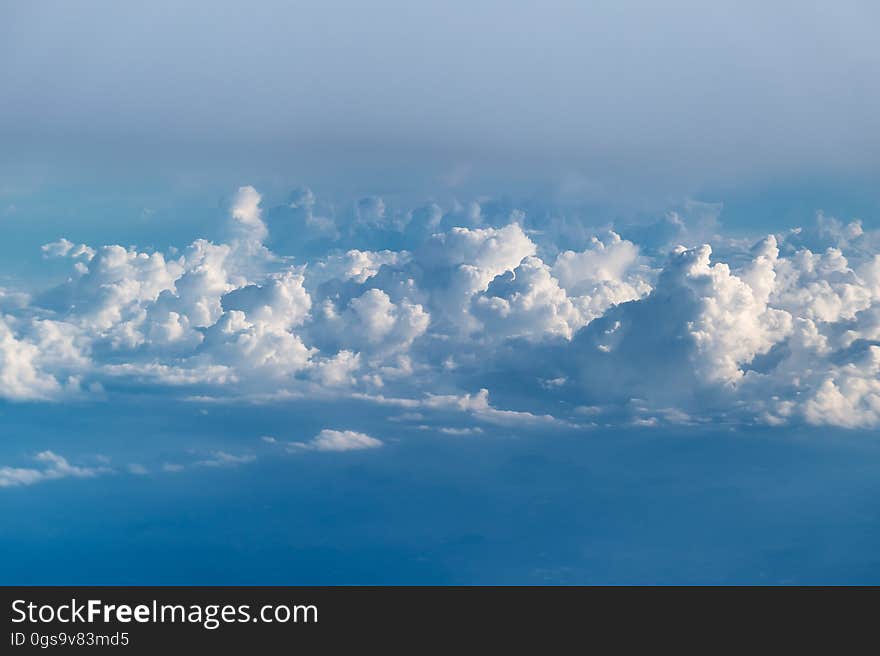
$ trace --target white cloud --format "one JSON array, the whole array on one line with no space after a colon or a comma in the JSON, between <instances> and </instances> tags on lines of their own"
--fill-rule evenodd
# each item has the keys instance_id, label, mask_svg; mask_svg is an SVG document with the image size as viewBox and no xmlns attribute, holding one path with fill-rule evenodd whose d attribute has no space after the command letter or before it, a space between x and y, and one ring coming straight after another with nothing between
<instances>
[{"instance_id":1,"label":"white cloud","mask_svg":"<svg viewBox=\"0 0 880 656\"><path fill-rule=\"evenodd\" d=\"M43 400L56 398L66 392L77 391L79 379L74 374L90 364L70 326L47 320L18 321L13 317L0 317L0 396L12 400Z\"/></svg>"},{"instance_id":2,"label":"white cloud","mask_svg":"<svg viewBox=\"0 0 880 656\"><path fill-rule=\"evenodd\" d=\"M828 424L854 428L870 428L880 423L880 346L870 345L859 360L831 369L821 384L804 406L804 413L808 422L815 424Z\"/></svg>"},{"instance_id":3,"label":"white cloud","mask_svg":"<svg viewBox=\"0 0 880 656\"><path fill-rule=\"evenodd\" d=\"M312 286L329 280L352 281L362 284L371 278L377 275L382 266L388 265L393 266L405 264L412 258L408 252L396 252L388 250L378 251L367 251L352 249L340 255L332 255L320 260L308 271L307 280Z\"/></svg>"},{"instance_id":4,"label":"white cloud","mask_svg":"<svg viewBox=\"0 0 880 656\"><path fill-rule=\"evenodd\" d=\"M360 354L347 350L342 350L331 358L316 362L313 376L323 385L328 387L347 386L355 384L355 374L361 366L361 359Z\"/></svg>"},{"instance_id":5,"label":"white cloud","mask_svg":"<svg viewBox=\"0 0 880 656\"><path fill-rule=\"evenodd\" d=\"M307 189L296 192L285 206L264 210L259 192L242 186L232 201L226 240L218 244L199 238L186 248L161 251L113 244L95 247L63 238L43 246L43 255L68 262L69 279L43 292L0 289L0 398L18 401L55 401L75 396L108 397L122 384L196 388L184 394L203 398L269 401L346 397L366 399L422 412L464 412L480 422L508 425L579 426L577 407L600 407L603 422L651 420L670 423L711 419L829 424L858 428L879 426L876 351L880 344L880 233L820 214L815 227L762 238L754 245L720 236L719 206L691 202L655 226L627 227L589 239L584 226L550 221L546 230L520 210L485 199L399 211L375 195L361 200L341 218L329 209L331 231L314 226L316 199ZM268 251L267 221L287 225L290 241L313 228L322 236L313 250L296 247L296 258ZM487 386L495 398L513 388L530 401L529 410L495 408L488 400ZM672 238L690 246L661 249Z\"/></svg>"},{"instance_id":6,"label":"white cloud","mask_svg":"<svg viewBox=\"0 0 880 656\"><path fill-rule=\"evenodd\" d=\"M559 253L553 267L553 275L558 278L563 288L572 296L581 296L592 292L597 282L619 282L636 267L639 260L639 247L628 240L623 240L617 233L611 232L604 241L596 237L591 238L591 248L580 252L568 250Z\"/></svg>"},{"instance_id":7,"label":"white cloud","mask_svg":"<svg viewBox=\"0 0 880 656\"><path fill-rule=\"evenodd\" d=\"M775 275L772 266L777 253L775 240L769 239L764 244L742 279L732 274L728 266L722 263L710 264L711 247L704 246L697 249L676 251L658 288L658 294L676 294L692 302L691 314L681 317L687 321L686 332L696 346L691 360L698 375L707 381L733 383L743 376L741 365L752 361L756 355L767 352L773 345L787 336L791 330L791 317L786 311L767 307L768 290ZM665 283L667 288L659 287Z\"/></svg>"},{"instance_id":8,"label":"white cloud","mask_svg":"<svg viewBox=\"0 0 880 656\"><path fill-rule=\"evenodd\" d=\"M613 307L580 335L573 353L580 369L572 373L591 394L599 398L617 397L618 401L638 396L659 404L689 403L697 396L724 390L732 393L745 375L744 367L785 339L792 332L792 319L788 313L768 306L767 297L774 278L772 263L777 252L773 239L762 243L751 262L738 277L725 263L711 263L711 249L708 245L693 249L678 248L671 254L650 295L644 299Z\"/></svg>"},{"instance_id":9,"label":"white cloud","mask_svg":"<svg viewBox=\"0 0 880 656\"><path fill-rule=\"evenodd\" d=\"M207 458L194 462L195 466L206 467L218 467L235 466L250 463L256 461L256 456L252 455L235 455L222 451L215 451Z\"/></svg>"},{"instance_id":10,"label":"white cloud","mask_svg":"<svg viewBox=\"0 0 880 656\"><path fill-rule=\"evenodd\" d=\"M447 435L460 436L480 434L484 432L482 428L478 427L439 427L437 430L442 433Z\"/></svg>"},{"instance_id":11,"label":"white cloud","mask_svg":"<svg viewBox=\"0 0 880 656\"><path fill-rule=\"evenodd\" d=\"M525 258L515 269L496 278L490 285L486 293L476 298L473 307L473 314L482 321L488 334L494 337L525 337L533 339L540 339L546 336L558 335L570 339L576 330L583 326L585 321L556 279L552 277L550 270L539 258L529 256Z\"/></svg>"},{"instance_id":12,"label":"white cloud","mask_svg":"<svg viewBox=\"0 0 880 656\"><path fill-rule=\"evenodd\" d=\"M525 257L536 254L536 246L526 235L518 224L513 223L503 228L484 228L472 229L457 227L447 232L433 235L416 254L419 265L425 272L423 283L428 288L441 320L461 330L470 331L480 327L469 313L471 298L477 293L484 292L495 277L516 268Z\"/></svg>"},{"instance_id":13,"label":"white cloud","mask_svg":"<svg viewBox=\"0 0 880 656\"><path fill-rule=\"evenodd\" d=\"M261 196L253 186L242 186L238 191L234 199L231 212L238 234L247 240L262 243L268 235L268 231L262 219L262 212L260 206Z\"/></svg>"},{"instance_id":14,"label":"white cloud","mask_svg":"<svg viewBox=\"0 0 880 656\"><path fill-rule=\"evenodd\" d=\"M469 414L479 420L499 425L518 426L570 427L574 425L548 414L535 414L530 412L500 409L493 407L489 402L489 391L485 388L474 394L428 394L423 398L411 398L389 397L382 395L355 394L354 398L371 401L383 405L387 405L410 409L420 409L459 412Z\"/></svg>"},{"instance_id":15,"label":"white cloud","mask_svg":"<svg viewBox=\"0 0 880 656\"><path fill-rule=\"evenodd\" d=\"M875 298L872 287L868 286L850 266L842 251L836 248L829 248L824 253L816 254L807 249L797 251L791 258L780 260L775 268L780 279L773 289L773 300L775 304L805 318L826 322L831 322L853 318L857 312L867 309Z\"/></svg>"},{"instance_id":16,"label":"white cloud","mask_svg":"<svg viewBox=\"0 0 880 656\"><path fill-rule=\"evenodd\" d=\"M45 244L41 248L45 257L70 257L74 258L83 257L87 260L91 260L95 255L95 250L84 244L77 245L65 238L62 238L57 241Z\"/></svg>"},{"instance_id":17,"label":"white cloud","mask_svg":"<svg viewBox=\"0 0 880 656\"><path fill-rule=\"evenodd\" d=\"M4 466L0 468L0 487L9 487L30 485L45 481L71 477L78 478L90 478L110 470L102 467L91 468L73 465L65 458L49 450L37 454L35 460L44 466L40 468L25 468Z\"/></svg>"},{"instance_id":18,"label":"white cloud","mask_svg":"<svg viewBox=\"0 0 880 656\"><path fill-rule=\"evenodd\" d=\"M430 321L430 316L420 304L416 304L403 300L395 304L386 292L374 288L351 300L344 312L338 313L332 302L326 301L323 308L324 328L334 331L338 343L347 348L376 351L385 354L407 350L414 340L425 333Z\"/></svg>"},{"instance_id":19,"label":"white cloud","mask_svg":"<svg viewBox=\"0 0 880 656\"><path fill-rule=\"evenodd\" d=\"M328 429L324 429L308 442L291 442L291 448L331 452L338 452L379 448L383 445L381 441L364 433L348 430L343 431Z\"/></svg>"},{"instance_id":20,"label":"white cloud","mask_svg":"<svg viewBox=\"0 0 880 656\"><path fill-rule=\"evenodd\" d=\"M136 380L174 386L182 386L200 384L225 385L238 382L238 377L231 367L222 365L208 365L183 367L153 362L127 363L106 365L101 368L100 372L112 377L129 378Z\"/></svg>"}]
</instances>

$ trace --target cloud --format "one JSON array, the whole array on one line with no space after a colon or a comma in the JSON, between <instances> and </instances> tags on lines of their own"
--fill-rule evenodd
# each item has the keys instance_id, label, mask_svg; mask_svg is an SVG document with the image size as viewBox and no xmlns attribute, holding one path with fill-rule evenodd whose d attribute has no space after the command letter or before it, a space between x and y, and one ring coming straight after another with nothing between
<instances>
[{"instance_id":1,"label":"cloud","mask_svg":"<svg viewBox=\"0 0 880 656\"><path fill-rule=\"evenodd\" d=\"M525 257L536 254L536 246L526 235L518 224L513 223L501 228L476 228L456 227L447 232L433 235L416 253L416 259L424 272L422 279L430 295L432 305L438 308L438 321L449 324L458 331L469 331L478 329L479 325L470 314L470 303L473 296L480 292L485 292L495 277L516 268Z\"/></svg>"},{"instance_id":2,"label":"cloud","mask_svg":"<svg viewBox=\"0 0 880 656\"><path fill-rule=\"evenodd\" d=\"M91 260L95 255L95 250L84 244L77 245L63 237L55 242L44 244L41 248L45 257L68 257L77 258L82 256L87 260Z\"/></svg>"},{"instance_id":3,"label":"cloud","mask_svg":"<svg viewBox=\"0 0 880 656\"><path fill-rule=\"evenodd\" d=\"M63 239L44 246L44 254L69 263L68 278L40 292L4 290L0 329L0 397L14 401L62 401L69 398L111 399L117 389L146 385L188 398L269 403L307 399L358 399L422 414L461 413L495 426L585 427L582 407L597 408L589 423L716 421L829 424L857 428L878 426L877 354L880 339L880 233L819 214L815 226L747 239L724 237L716 205L690 202L652 227L613 226L575 244L554 222L543 232L540 221L508 203L486 199L419 206L407 212L370 195L350 210L349 225L335 214L337 233L298 255L270 250L261 194L251 187L241 187L233 198L224 242L196 239L186 248L163 251L111 244L95 247ZM283 206L286 210L315 212L320 203L312 192L300 190Z\"/></svg>"},{"instance_id":4,"label":"cloud","mask_svg":"<svg viewBox=\"0 0 880 656\"><path fill-rule=\"evenodd\" d=\"M436 429L441 433L449 435L458 436L481 434L484 432L482 428L478 427L440 427ZM426 426L425 428L432 430L431 426Z\"/></svg>"},{"instance_id":5,"label":"cloud","mask_svg":"<svg viewBox=\"0 0 880 656\"><path fill-rule=\"evenodd\" d=\"M0 487L10 487L30 485L46 481L71 477L76 478L91 478L110 470L103 467L83 467L70 464L67 459L49 450L37 454L34 459L38 462L43 464L43 468L25 468L4 466L0 468Z\"/></svg>"},{"instance_id":6,"label":"cloud","mask_svg":"<svg viewBox=\"0 0 880 656\"><path fill-rule=\"evenodd\" d=\"M336 242L341 236L333 215L333 208L320 208L315 194L308 187L301 187L291 193L287 202L269 209L266 216L269 233L268 245L284 253L299 254L315 244Z\"/></svg>"},{"instance_id":7,"label":"cloud","mask_svg":"<svg viewBox=\"0 0 880 656\"><path fill-rule=\"evenodd\" d=\"M207 458L195 462L194 465L201 467L227 467L250 463L256 461L256 456L252 455L235 455L222 451L215 451Z\"/></svg>"},{"instance_id":8,"label":"cloud","mask_svg":"<svg viewBox=\"0 0 880 656\"><path fill-rule=\"evenodd\" d=\"M378 274L382 266L395 266L403 264L409 261L411 257L407 251L396 252L387 250L379 251L369 251L352 249L340 255L331 255L317 262L309 271L309 282L314 285L331 280L347 281L351 280L361 284Z\"/></svg>"},{"instance_id":9,"label":"cloud","mask_svg":"<svg viewBox=\"0 0 880 656\"><path fill-rule=\"evenodd\" d=\"M552 277L550 270L539 258L526 257L514 270L496 277L489 286L485 293L475 299L472 312L483 324L490 335L497 337L524 337L534 339L557 335L570 339L576 330L583 326L585 321L556 279Z\"/></svg>"},{"instance_id":10,"label":"cloud","mask_svg":"<svg viewBox=\"0 0 880 656\"><path fill-rule=\"evenodd\" d=\"M364 433L348 430L343 431L328 429L324 429L308 442L291 442L291 448L330 452L338 452L380 448L384 443Z\"/></svg>"},{"instance_id":11,"label":"cloud","mask_svg":"<svg viewBox=\"0 0 880 656\"><path fill-rule=\"evenodd\" d=\"M348 350L341 350L334 356L315 363L313 378L317 379L321 385L326 387L349 386L356 384L355 374L361 368L361 354Z\"/></svg>"},{"instance_id":12,"label":"cloud","mask_svg":"<svg viewBox=\"0 0 880 656\"><path fill-rule=\"evenodd\" d=\"M646 299L617 306L591 324L575 340L578 379L587 398L620 403L630 396L642 399L642 413L672 405L694 416L735 418L774 424L801 421L850 427L871 427L880 421L877 402L875 346L864 338L873 336L870 308L876 299L868 285L833 248L818 258L805 249L796 249L790 257L781 257L777 239L771 235L751 248L750 259L735 272L724 263L712 263L710 246L675 250L660 273L654 290Z\"/></svg>"},{"instance_id":13,"label":"cloud","mask_svg":"<svg viewBox=\"0 0 880 656\"><path fill-rule=\"evenodd\" d=\"M408 350L413 341L425 333L430 321L430 316L420 304L416 304L403 300L395 304L385 291L373 288L366 291L361 295L351 300L343 312L339 313L331 301L327 301L322 308L323 314L323 328L334 331L337 343L344 348L371 351L384 354Z\"/></svg>"},{"instance_id":14,"label":"cloud","mask_svg":"<svg viewBox=\"0 0 880 656\"><path fill-rule=\"evenodd\" d=\"M80 391L80 380L76 374L89 366L90 361L85 351L87 347L77 337L75 329L67 324L53 321L33 319L29 320L0 315L0 396L10 400L48 400L58 398L66 393L75 394Z\"/></svg>"},{"instance_id":15,"label":"cloud","mask_svg":"<svg viewBox=\"0 0 880 656\"><path fill-rule=\"evenodd\" d=\"M262 219L262 211L260 207L261 195L251 186L244 186L239 188L234 199L231 212L234 221L233 226L237 233L245 239L252 242L262 243L268 235L268 231Z\"/></svg>"},{"instance_id":16,"label":"cloud","mask_svg":"<svg viewBox=\"0 0 880 656\"><path fill-rule=\"evenodd\" d=\"M377 196L361 198L356 205L356 216L358 223L373 227L380 227L386 222L386 207L382 198Z\"/></svg>"},{"instance_id":17,"label":"cloud","mask_svg":"<svg viewBox=\"0 0 880 656\"><path fill-rule=\"evenodd\" d=\"M769 291L773 284L777 242L771 237L758 247L754 260L737 276L725 263L711 263L711 248L707 245L692 249L678 248L670 255L650 295L643 299L615 306L579 334L573 348L579 369L571 373L593 396L604 399L616 397L619 402L636 396L657 403L689 403L702 394L732 392L745 376L744 366L786 338L792 330L792 317L788 312L768 306Z\"/></svg>"},{"instance_id":18,"label":"cloud","mask_svg":"<svg viewBox=\"0 0 880 656\"><path fill-rule=\"evenodd\" d=\"M494 408L489 402L489 390L484 388L475 394L446 395L430 394L420 399L387 397L382 395L364 395L356 394L355 398L366 400L380 404L404 408L467 413L480 420L498 425L515 426L570 427L574 425L548 414L536 414L529 412Z\"/></svg>"}]
</instances>

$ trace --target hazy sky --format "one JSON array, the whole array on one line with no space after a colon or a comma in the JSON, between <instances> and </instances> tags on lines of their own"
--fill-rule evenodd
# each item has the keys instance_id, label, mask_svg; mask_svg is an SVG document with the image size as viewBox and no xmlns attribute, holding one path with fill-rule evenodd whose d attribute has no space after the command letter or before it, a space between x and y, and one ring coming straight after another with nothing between
<instances>
[{"instance_id":1,"label":"hazy sky","mask_svg":"<svg viewBox=\"0 0 880 656\"><path fill-rule=\"evenodd\" d=\"M880 9L872 2L631 2L334 2L214 2L189 5L161 0L149 3L4 1L0 23L0 135L4 168L20 171L24 162L124 170L158 166L184 175L211 166L268 177L272 172L373 183L403 173L456 183L468 178L550 180L574 187L630 190L641 187L686 194L711 186L733 187L801 177L876 178L880 161L880 52L874 40Z\"/></svg>"}]
</instances>

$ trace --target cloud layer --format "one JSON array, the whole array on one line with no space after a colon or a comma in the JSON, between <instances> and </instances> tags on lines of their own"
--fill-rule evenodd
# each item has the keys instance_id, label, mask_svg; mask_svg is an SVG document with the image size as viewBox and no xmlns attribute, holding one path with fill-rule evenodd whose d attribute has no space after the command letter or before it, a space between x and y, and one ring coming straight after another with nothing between
<instances>
[{"instance_id":1,"label":"cloud layer","mask_svg":"<svg viewBox=\"0 0 880 656\"><path fill-rule=\"evenodd\" d=\"M880 239L857 222L845 223L820 215L813 227L741 240L717 234L705 244L706 231L673 215L636 231L620 225L579 243L550 224L541 225L521 211L489 203L390 210L377 196L362 200L347 222L331 215L317 219L315 194L299 189L283 207L266 209L256 189L244 186L233 196L226 239L216 243L199 238L182 250L79 244L64 237L43 247L42 257L66 261L69 277L36 294L5 290L0 327L0 396L11 401L58 401L79 397L106 398L120 388L150 385L184 397L266 400L348 397L418 412L453 412L485 423L555 427L673 422L806 423L866 428L880 424ZM303 446L320 451L379 447L381 442L357 432L326 430ZM268 224L266 218L295 210L301 220ZM31 475L24 471L3 473L9 481ZM642 234L639 243L620 234Z\"/></svg>"}]
</instances>

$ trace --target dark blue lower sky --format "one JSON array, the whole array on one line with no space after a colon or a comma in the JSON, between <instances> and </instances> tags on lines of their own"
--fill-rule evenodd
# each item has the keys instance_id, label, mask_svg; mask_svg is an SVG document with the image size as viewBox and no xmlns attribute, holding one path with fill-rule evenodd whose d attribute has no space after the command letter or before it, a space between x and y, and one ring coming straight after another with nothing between
<instances>
[{"instance_id":1,"label":"dark blue lower sky","mask_svg":"<svg viewBox=\"0 0 880 656\"><path fill-rule=\"evenodd\" d=\"M299 584L880 583L880 447L871 434L812 430L645 429L543 434L493 429L479 436L458 437L411 430L361 406L357 426L346 426L344 418L354 416L338 405L300 404L203 408L146 397L88 406L4 405L2 463L25 466L28 454L50 448L81 464L94 452L109 455L120 472L89 479L68 478L0 490L3 554L0 581L5 584ZM386 440L382 449L341 453L287 453L257 439L268 432L284 440L307 438L322 426L363 429ZM160 473L158 464L212 449L257 455L255 462L233 467L194 467L178 473ZM138 476L123 471L127 461L142 462L152 473Z\"/></svg>"}]
</instances>

